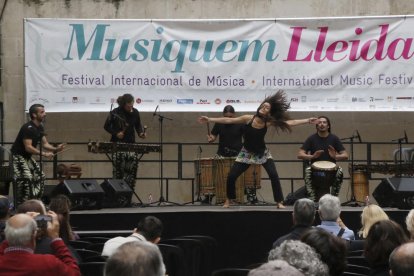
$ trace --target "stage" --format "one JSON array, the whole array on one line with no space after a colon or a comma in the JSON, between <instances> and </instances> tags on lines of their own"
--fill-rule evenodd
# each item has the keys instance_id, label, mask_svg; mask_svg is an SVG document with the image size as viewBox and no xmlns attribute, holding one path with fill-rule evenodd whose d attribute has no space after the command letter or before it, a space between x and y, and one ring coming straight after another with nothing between
<instances>
[{"instance_id":1,"label":"stage","mask_svg":"<svg viewBox=\"0 0 414 276\"><path fill-rule=\"evenodd\" d=\"M75 211L71 212L71 223L77 233L81 236L108 236L129 235L140 219L149 215L155 216L162 220L164 227L162 238L166 239L186 235L208 235L217 239L219 247L216 258L216 268L233 267L242 267L265 260L267 253L271 248L273 242L280 236L289 232L292 225L292 205L284 209L277 209L275 205L242 205L225 208L220 206L199 204L179 206L162 203L160 207L156 204L144 207L119 208ZM356 233L360 227L360 217L363 207L342 207L341 217L345 224ZM384 208L390 218L401 224L405 229L405 220L408 210L401 210L393 208ZM316 225L319 217L316 217Z\"/></svg>"}]
</instances>

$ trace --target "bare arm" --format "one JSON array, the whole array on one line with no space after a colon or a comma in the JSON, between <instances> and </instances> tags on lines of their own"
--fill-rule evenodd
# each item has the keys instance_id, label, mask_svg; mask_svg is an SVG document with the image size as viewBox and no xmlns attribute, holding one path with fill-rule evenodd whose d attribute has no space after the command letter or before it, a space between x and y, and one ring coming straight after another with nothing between
<instances>
[{"instance_id":1,"label":"bare arm","mask_svg":"<svg viewBox=\"0 0 414 276\"><path fill-rule=\"evenodd\" d=\"M310 160L318 158L324 151L323 150L319 150L315 152L313 153L315 154L307 154L304 149L300 149L297 155L297 158L303 160Z\"/></svg>"},{"instance_id":2,"label":"bare arm","mask_svg":"<svg viewBox=\"0 0 414 276\"><path fill-rule=\"evenodd\" d=\"M304 119L299 119L289 120L285 122L290 126L295 126L307 124L314 124L314 125L318 123L320 121L316 118L313 117Z\"/></svg>"},{"instance_id":3,"label":"bare arm","mask_svg":"<svg viewBox=\"0 0 414 276\"><path fill-rule=\"evenodd\" d=\"M224 117L212 118L205 116L201 116L198 118L198 122L200 123L204 123L211 122L225 124L240 124L249 122L253 116L254 115L243 115L241 116L232 118L230 117Z\"/></svg>"},{"instance_id":4,"label":"bare arm","mask_svg":"<svg viewBox=\"0 0 414 276\"><path fill-rule=\"evenodd\" d=\"M337 161L347 160L348 158L348 154L345 150L338 152L331 146L329 146L328 151L329 151L329 155Z\"/></svg>"},{"instance_id":5,"label":"bare arm","mask_svg":"<svg viewBox=\"0 0 414 276\"><path fill-rule=\"evenodd\" d=\"M65 144L60 144L56 147L52 146L47 140L45 136L42 137L42 142L43 148L47 150L52 151L58 152L63 150L65 146Z\"/></svg>"}]
</instances>

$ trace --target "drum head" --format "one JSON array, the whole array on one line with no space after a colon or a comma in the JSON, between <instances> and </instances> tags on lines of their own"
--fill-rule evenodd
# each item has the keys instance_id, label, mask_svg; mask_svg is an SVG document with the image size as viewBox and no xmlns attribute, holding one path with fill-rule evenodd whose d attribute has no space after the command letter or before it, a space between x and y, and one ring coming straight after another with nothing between
<instances>
[{"instance_id":1,"label":"drum head","mask_svg":"<svg viewBox=\"0 0 414 276\"><path fill-rule=\"evenodd\" d=\"M333 170L337 169L337 165L335 163L328 161L316 161L310 166L314 169L321 170Z\"/></svg>"}]
</instances>

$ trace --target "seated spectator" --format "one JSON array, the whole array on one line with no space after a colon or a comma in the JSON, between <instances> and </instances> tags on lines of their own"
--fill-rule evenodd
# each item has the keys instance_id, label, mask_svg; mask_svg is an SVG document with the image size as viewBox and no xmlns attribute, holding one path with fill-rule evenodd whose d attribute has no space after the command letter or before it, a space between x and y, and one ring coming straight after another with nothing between
<instances>
[{"instance_id":1,"label":"seated spectator","mask_svg":"<svg viewBox=\"0 0 414 276\"><path fill-rule=\"evenodd\" d=\"M414 274L414 242L410 242L402 245L398 247L391 253L389 261L390 271L390 276L405 276Z\"/></svg>"},{"instance_id":2,"label":"seated spectator","mask_svg":"<svg viewBox=\"0 0 414 276\"><path fill-rule=\"evenodd\" d=\"M4 239L4 231L6 223L10 216L10 203L7 197L3 196L0 195L0 241L1 243Z\"/></svg>"},{"instance_id":3,"label":"seated spectator","mask_svg":"<svg viewBox=\"0 0 414 276\"><path fill-rule=\"evenodd\" d=\"M157 244L160 241L163 228L162 222L157 218L153 216L147 216L139 221L137 227L133 231L131 235L127 237L116 237L109 240L105 243L102 253L102 256L111 256L118 247L125 243L133 241L149 242Z\"/></svg>"},{"instance_id":4,"label":"seated spectator","mask_svg":"<svg viewBox=\"0 0 414 276\"><path fill-rule=\"evenodd\" d=\"M70 214L71 204L70 200L65 194L59 194L52 198L49 205L49 209L57 214L59 219L60 227L60 235L67 245L70 240L76 240L76 234L72 230L70 223Z\"/></svg>"},{"instance_id":5,"label":"seated spectator","mask_svg":"<svg viewBox=\"0 0 414 276\"><path fill-rule=\"evenodd\" d=\"M248 275L249 276L302 276L305 275L292 266L287 263L286 261L280 260L274 260L263 264L259 267L250 271Z\"/></svg>"},{"instance_id":6,"label":"seated spectator","mask_svg":"<svg viewBox=\"0 0 414 276\"><path fill-rule=\"evenodd\" d=\"M22 213L33 212L41 214L39 215L44 215L46 214L46 210L45 206L42 201L34 199L30 199L32 200L27 200L17 206L16 213Z\"/></svg>"},{"instance_id":7,"label":"seated spectator","mask_svg":"<svg viewBox=\"0 0 414 276\"><path fill-rule=\"evenodd\" d=\"M378 221L383 220L387 220L389 219L388 215L384 212L382 208L377 205L373 204L364 207L364 208L361 214L361 223L362 227L358 233L360 237L364 239L367 237L369 230L372 225Z\"/></svg>"},{"instance_id":8,"label":"seated spectator","mask_svg":"<svg viewBox=\"0 0 414 276\"><path fill-rule=\"evenodd\" d=\"M318 211L321 222L317 227L321 228L329 232L334 235L342 238L346 240L355 240L355 235L353 231L349 229L345 226L340 218L341 208L340 201L338 197L326 194L320 198L319 203L319 207Z\"/></svg>"},{"instance_id":9,"label":"seated spectator","mask_svg":"<svg viewBox=\"0 0 414 276\"><path fill-rule=\"evenodd\" d=\"M377 222L371 226L370 230L369 230L365 245L364 254L370 266L371 270L370 276L389 275L389 257L393 250L404 243L408 242L408 239L404 231L400 225L395 222L391 220L383 220Z\"/></svg>"},{"instance_id":10,"label":"seated spectator","mask_svg":"<svg viewBox=\"0 0 414 276\"><path fill-rule=\"evenodd\" d=\"M288 240L299 240L304 232L312 228L312 225L314 221L315 215L315 209L314 202L307 198L303 198L298 200L294 203L292 216L293 224L293 228L291 232L277 239L273 244L273 248L279 246L283 241Z\"/></svg>"},{"instance_id":11,"label":"seated spectator","mask_svg":"<svg viewBox=\"0 0 414 276\"><path fill-rule=\"evenodd\" d=\"M321 261L317 252L310 246L300 241L294 240L285 240L280 246L273 249L269 252L268 261L279 260L283 260L300 271L302 273L307 276L312 276L316 275L321 276L325 276L329 275L329 273L327 265Z\"/></svg>"},{"instance_id":12,"label":"seated spectator","mask_svg":"<svg viewBox=\"0 0 414 276\"><path fill-rule=\"evenodd\" d=\"M302 236L301 241L305 243L314 248L316 252L320 255L321 260L328 266L329 270L329 275L335 276L340 275L345 271L346 265L346 260L347 248L345 240L337 237L320 228L313 228L308 231Z\"/></svg>"},{"instance_id":13,"label":"seated spectator","mask_svg":"<svg viewBox=\"0 0 414 276\"><path fill-rule=\"evenodd\" d=\"M157 246L151 243L145 242L133 241L125 243L118 247L112 255L108 259L105 266L105 276L164 276L166 271L163 262L162 256Z\"/></svg>"},{"instance_id":14,"label":"seated spectator","mask_svg":"<svg viewBox=\"0 0 414 276\"><path fill-rule=\"evenodd\" d=\"M55 213L49 211L48 215L52 216L52 222L48 222L47 227L47 235L52 240L51 245L53 249L53 255L49 254L33 254L36 243L36 239L37 225L35 220L30 216L26 214L18 214L10 218L6 223L5 235L6 239L2 244L0 250L0 275L5 275L9 276L18 275L44 276L61 275L80 275L79 267L62 240L59 237L59 222Z\"/></svg>"},{"instance_id":15,"label":"seated spectator","mask_svg":"<svg viewBox=\"0 0 414 276\"><path fill-rule=\"evenodd\" d=\"M412 209L408 214L405 221L407 228L408 231L410 235L410 240L414 241L414 209Z\"/></svg>"}]
</instances>

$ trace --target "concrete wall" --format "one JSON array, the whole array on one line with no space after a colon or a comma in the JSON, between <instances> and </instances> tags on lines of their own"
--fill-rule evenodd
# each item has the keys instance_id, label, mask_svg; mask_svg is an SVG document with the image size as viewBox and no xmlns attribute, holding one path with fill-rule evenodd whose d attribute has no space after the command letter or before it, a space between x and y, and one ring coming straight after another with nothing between
<instances>
[{"instance_id":1,"label":"concrete wall","mask_svg":"<svg viewBox=\"0 0 414 276\"><path fill-rule=\"evenodd\" d=\"M40 17L55 18L135 18L139 19L160 18L263 18L374 15L414 14L414 2L403 0L332 0L328 1L318 0L183 0L26 0L0 0L1 7L6 4L1 22L2 66L3 70L2 97L5 104L5 142L12 142L21 126L27 119L24 113L24 82L23 19ZM405 129L409 137L414 137L413 120L412 113L340 112L336 113L324 113L332 119L334 133L341 137L348 137L357 128L365 141L388 141L402 136ZM109 140L102 128L106 113L54 113L48 115L46 126L49 141L85 142L91 139L103 141ZM170 113L164 115L175 119L164 124L164 142L205 142L205 127L197 124L195 119L201 114L195 113ZM268 140L274 142L302 142L313 130L311 126L299 127L291 134L269 134ZM170 185L170 200L182 202L189 201L191 196L189 183L179 181ZM85 177L102 177L110 174L110 164L90 163L82 164ZM78 160L82 159L105 160L105 156L88 154L86 148L74 146L72 150L62 154L59 158ZM155 181L141 181L137 186L137 193L145 200L150 192L156 200L159 195L159 183ZM295 160L298 145L272 148L273 155L280 160ZM149 126L147 143L157 142L159 130L157 121L148 113L143 113L143 121ZM278 164L279 174L283 177L300 176L301 168L299 163L293 167ZM155 162L140 167L139 176L157 175L159 171L159 164ZM374 157L380 159L391 159L391 153L395 146L381 147L374 148ZM176 167L167 163L164 166L164 176L175 175ZM265 182L260 192L266 200L271 200L269 185ZM355 154L357 159L365 159L365 152L357 145ZM165 159L174 158L176 149L166 148ZM345 182L341 194L343 201L349 194L349 185ZM214 152L214 147L210 147L203 152L203 157L212 156ZM293 113L292 117L297 118L322 114ZM191 159L196 157L196 148L188 150L187 157ZM194 171L190 163L184 174L191 176ZM283 182L283 188L286 194L290 188L289 183ZM45 172L51 177L51 168L45 165ZM154 154L144 158L156 160L158 155ZM379 181L371 181L371 192ZM302 182L296 182L295 186L301 186Z\"/></svg>"}]
</instances>

